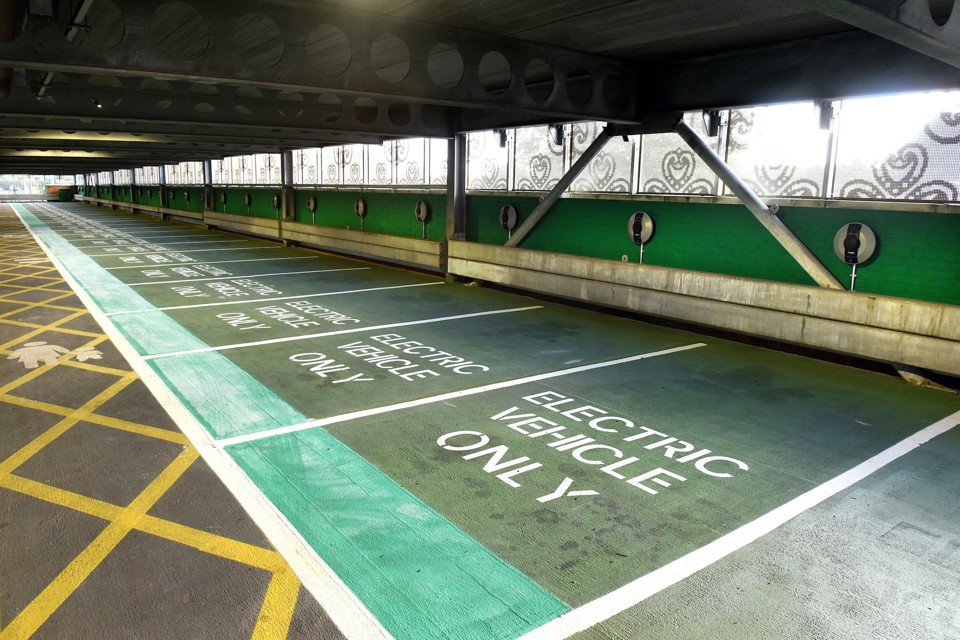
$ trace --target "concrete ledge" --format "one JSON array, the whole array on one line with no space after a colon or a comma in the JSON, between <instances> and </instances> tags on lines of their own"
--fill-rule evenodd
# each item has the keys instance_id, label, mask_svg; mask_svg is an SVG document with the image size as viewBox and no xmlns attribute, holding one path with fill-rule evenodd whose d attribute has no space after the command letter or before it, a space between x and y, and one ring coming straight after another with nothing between
<instances>
[{"instance_id":1,"label":"concrete ledge","mask_svg":"<svg viewBox=\"0 0 960 640\"><path fill-rule=\"evenodd\" d=\"M184 210L161 207L150 207L150 209L154 210L163 215L196 221L200 221L204 220L204 214L201 212L188 211ZM136 205L135 209L142 210L146 207L142 205Z\"/></svg>"},{"instance_id":2,"label":"concrete ledge","mask_svg":"<svg viewBox=\"0 0 960 640\"><path fill-rule=\"evenodd\" d=\"M960 376L960 307L720 275L456 241L450 241L448 270L454 274L598 304L881 361L905 364Z\"/></svg>"},{"instance_id":3,"label":"concrete ledge","mask_svg":"<svg viewBox=\"0 0 960 640\"><path fill-rule=\"evenodd\" d=\"M377 258L399 263L439 270L441 256L440 243L416 238L410 238L335 228L287 221L282 224L282 238L297 243L359 256Z\"/></svg>"},{"instance_id":4,"label":"concrete ledge","mask_svg":"<svg viewBox=\"0 0 960 640\"><path fill-rule=\"evenodd\" d=\"M280 238L280 226L278 220L245 216L206 210L202 216L203 221L210 226L253 235L278 239Z\"/></svg>"}]
</instances>

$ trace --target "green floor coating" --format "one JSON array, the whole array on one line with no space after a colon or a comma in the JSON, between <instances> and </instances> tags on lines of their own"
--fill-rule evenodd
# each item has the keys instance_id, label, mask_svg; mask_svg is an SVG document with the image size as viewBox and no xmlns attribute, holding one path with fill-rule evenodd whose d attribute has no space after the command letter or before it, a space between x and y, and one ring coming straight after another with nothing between
<instances>
[{"instance_id":1,"label":"green floor coating","mask_svg":"<svg viewBox=\"0 0 960 640\"><path fill-rule=\"evenodd\" d=\"M103 231L94 223L68 241L52 232L76 229L79 213L129 234L194 229L74 206L19 211L101 308L112 312L194 304L218 306L112 315L111 319L143 355L309 335L323 336L148 361L215 437L222 439L349 413L697 343L704 347L379 413L304 431L231 445L228 452L397 638L511 638L661 567L815 487L960 408L958 397L909 386L893 378L490 290L443 284L429 276L253 241L237 252L171 253L198 261L106 271L123 263L89 241ZM196 298L185 294L178 284L123 287L175 278L195 280ZM370 266L363 270L248 278L255 274ZM303 260L212 264L216 260L310 256ZM525 308L533 309L443 321L443 317ZM429 359L440 350L452 359L446 367ZM354 290L412 285L425 286L349 293ZM264 298L314 296L270 302ZM211 241L234 237L210 232Z\"/></svg>"}]
</instances>

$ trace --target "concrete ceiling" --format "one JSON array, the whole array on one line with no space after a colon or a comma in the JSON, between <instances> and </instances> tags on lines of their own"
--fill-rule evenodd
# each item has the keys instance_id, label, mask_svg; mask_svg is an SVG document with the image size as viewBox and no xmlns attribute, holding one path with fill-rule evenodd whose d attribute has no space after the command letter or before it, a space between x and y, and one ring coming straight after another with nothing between
<instances>
[{"instance_id":1,"label":"concrete ceiling","mask_svg":"<svg viewBox=\"0 0 960 640\"><path fill-rule=\"evenodd\" d=\"M287 149L418 136L445 137L468 130L586 119L633 123L666 112L912 90L960 87L960 49L953 40L960 17L943 27L955 0L553 0L547 3L518 0L201 0L146 3L136 0L0 0L0 172L73 173Z\"/></svg>"}]
</instances>

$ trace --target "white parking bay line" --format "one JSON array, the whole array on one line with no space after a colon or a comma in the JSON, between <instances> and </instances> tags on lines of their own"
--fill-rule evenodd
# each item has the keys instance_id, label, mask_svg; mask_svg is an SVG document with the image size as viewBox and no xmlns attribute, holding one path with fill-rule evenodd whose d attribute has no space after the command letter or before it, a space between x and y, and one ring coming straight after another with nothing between
<instances>
[{"instance_id":1,"label":"white parking bay line","mask_svg":"<svg viewBox=\"0 0 960 640\"><path fill-rule=\"evenodd\" d=\"M151 241L135 242L129 241L125 244L115 245L94 244L89 246L82 246L74 245L74 247L81 250L88 249L103 249L111 247L124 248L135 246L151 245L166 246L203 243L208 244L235 243L249 242L249 240L212 240L197 240L178 242L173 242L155 243Z\"/></svg>"},{"instance_id":2,"label":"white parking bay line","mask_svg":"<svg viewBox=\"0 0 960 640\"><path fill-rule=\"evenodd\" d=\"M371 270L373 267L354 267L352 268L345 268L297 271L273 273L245 274L204 278L173 280L161 280L138 283L124 283L107 286L114 287L125 287L123 286L135 287L190 283L237 279L278 277L283 276L335 272L365 270Z\"/></svg>"},{"instance_id":3,"label":"white parking bay line","mask_svg":"<svg viewBox=\"0 0 960 640\"><path fill-rule=\"evenodd\" d=\"M675 353L706 346L703 342L611 360L538 374L456 391L399 403L361 410L339 415L310 421L303 423L224 439L216 441L218 446L223 447L326 426L332 424L409 408L531 383L539 381L627 363Z\"/></svg>"},{"instance_id":4,"label":"white parking bay line","mask_svg":"<svg viewBox=\"0 0 960 640\"><path fill-rule=\"evenodd\" d=\"M363 327L312 334L264 340L260 341L194 349L162 354L156 354L143 356L143 360L150 360L216 351L220 351L296 341L362 332L373 331L385 329L443 322L464 319L541 309L543 306L532 306L497 310L449 316Z\"/></svg>"},{"instance_id":5,"label":"white parking bay line","mask_svg":"<svg viewBox=\"0 0 960 640\"><path fill-rule=\"evenodd\" d=\"M226 248L203 249L176 251L154 250L130 253L120 253L96 254L86 255L90 258L101 257L121 257L134 256L163 253L175 253L182 254L202 252L225 251L236 251L240 250L244 251L280 249L285 247L276 246L274 247L268 246L264 247L248 247Z\"/></svg>"},{"instance_id":6,"label":"white parking bay line","mask_svg":"<svg viewBox=\"0 0 960 640\"><path fill-rule=\"evenodd\" d=\"M550 622L521 636L518 640L559 640L570 637L636 605L753 542L831 497L839 493L936 437L958 426L960 415L960 410L934 423L843 473L706 545L659 568L605 595L574 609Z\"/></svg>"},{"instance_id":7,"label":"white parking bay line","mask_svg":"<svg viewBox=\"0 0 960 640\"><path fill-rule=\"evenodd\" d=\"M198 261L186 263L168 264L170 263L159 264L155 263L149 264L128 265L113 267L102 267L104 270L109 271L123 269L146 269L167 266L195 266L217 264L227 264L249 262L271 261L305 259L318 259L322 256L294 256L290 257L247 259L219 261Z\"/></svg>"},{"instance_id":8,"label":"white parking bay line","mask_svg":"<svg viewBox=\"0 0 960 640\"><path fill-rule=\"evenodd\" d=\"M443 282L427 282L410 284L339 291L258 299L249 299L189 305L184 305L156 308L127 310L108 313L109 316L137 314L212 307L291 300L298 300L311 298L396 289L438 285Z\"/></svg>"}]
</instances>

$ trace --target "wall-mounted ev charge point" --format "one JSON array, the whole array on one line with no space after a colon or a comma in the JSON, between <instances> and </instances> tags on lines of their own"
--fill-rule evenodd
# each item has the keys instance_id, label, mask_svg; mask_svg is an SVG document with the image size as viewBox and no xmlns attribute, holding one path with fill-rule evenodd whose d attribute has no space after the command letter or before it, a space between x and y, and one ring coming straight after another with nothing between
<instances>
[{"instance_id":1,"label":"wall-mounted ev charge point","mask_svg":"<svg viewBox=\"0 0 960 640\"><path fill-rule=\"evenodd\" d=\"M360 219L360 228L362 232L364 229L364 220L367 214L367 205L366 201L362 198L358 198L354 204L354 210L356 214Z\"/></svg>"},{"instance_id":2,"label":"wall-mounted ev charge point","mask_svg":"<svg viewBox=\"0 0 960 640\"><path fill-rule=\"evenodd\" d=\"M219 201L223 206L224 204L224 211L227 210L225 206L227 202L227 193L225 192L220 192L219 197Z\"/></svg>"},{"instance_id":3,"label":"wall-mounted ev charge point","mask_svg":"<svg viewBox=\"0 0 960 640\"><path fill-rule=\"evenodd\" d=\"M422 238L426 240L426 227L431 215L431 209L429 203L424 200L420 200L416 203L415 210L416 219L422 224Z\"/></svg>"},{"instance_id":4,"label":"wall-mounted ev charge point","mask_svg":"<svg viewBox=\"0 0 960 640\"><path fill-rule=\"evenodd\" d=\"M188 191L184 191L183 194L183 198L185 202L189 202L190 198L190 192Z\"/></svg>"},{"instance_id":5,"label":"wall-mounted ev charge point","mask_svg":"<svg viewBox=\"0 0 960 640\"><path fill-rule=\"evenodd\" d=\"M636 212L629 218L627 227L628 235L633 242L640 247L640 254L639 261L642 265L645 245L652 239L655 229L654 221L650 215L644 212Z\"/></svg>"},{"instance_id":6,"label":"wall-mounted ev charge point","mask_svg":"<svg viewBox=\"0 0 960 640\"><path fill-rule=\"evenodd\" d=\"M247 213L249 214L252 201L252 196L250 192L247 192L243 194L242 200L247 209Z\"/></svg>"},{"instance_id":7,"label":"wall-mounted ev charge point","mask_svg":"<svg viewBox=\"0 0 960 640\"><path fill-rule=\"evenodd\" d=\"M316 214L318 202L316 196L310 196L307 200L307 207L311 214L312 218L312 223L316 223Z\"/></svg>"},{"instance_id":8,"label":"wall-mounted ev charge point","mask_svg":"<svg viewBox=\"0 0 960 640\"><path fill-rule=\"evenodd\" d=\"M280 210L281 208L281 196L276 193L272 195L271 203L276 212L277 218L279 221L281 214Z\"/></svg>"},{"instance_id":9,"label":"wall-mounted ev charge point","mask_svg":"<svg viewBox=\"0 0 960 640\"><path fill-rule=\"evenodd\" d=\"M508 239L510 238L518 220L518 216L516 208L512 205L508 204L501 207L499 214L500 227L508 232Z\"/></svg>"},{"instance_id":10,"label":"wall-mounted ev charge point","mask_svg":"<svg viewBox=\"0 0 960 640\"><path fill-rule=\"evenodd\" d=\"M851 280L850 291L855 290L855 283L857 271L857 266L870 260L877 248L877 237L874 231L864 223L852 222L840 228L835 235L833 244L835 253L840 260L851 266Z\"/></svg>"}]
</instances>

